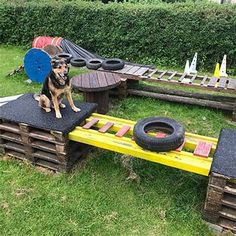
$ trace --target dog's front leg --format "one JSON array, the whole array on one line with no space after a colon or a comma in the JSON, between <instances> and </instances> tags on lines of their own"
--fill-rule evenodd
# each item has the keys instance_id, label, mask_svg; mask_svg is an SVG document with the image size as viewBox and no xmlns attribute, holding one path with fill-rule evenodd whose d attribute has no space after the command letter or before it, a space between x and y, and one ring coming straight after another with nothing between
<instances>
[{"instance_id":1,"label":"dog's front leg","mask_svg":"<svg viewBox=\"0 0 236 236\"><path fill-rule=\"evenodd\" d=\"M69 90L66 94L66 96L73 111L78 112L81 110L75 106L73 101L72 96L70 91Z\"/></svg>"},{"instance_id":2,"label":"dog's front leg","mask_svg":"<svg viewBox=\"0 0 236 236\"><path fill-rule=\"evenodd\" d=\"M53 104L55 111L57 119L58 118L62 118L62 116L59 109L58 99L57 96L56 96L52 94L52 97L51 95Z\"/></svg>"}]
</instances>

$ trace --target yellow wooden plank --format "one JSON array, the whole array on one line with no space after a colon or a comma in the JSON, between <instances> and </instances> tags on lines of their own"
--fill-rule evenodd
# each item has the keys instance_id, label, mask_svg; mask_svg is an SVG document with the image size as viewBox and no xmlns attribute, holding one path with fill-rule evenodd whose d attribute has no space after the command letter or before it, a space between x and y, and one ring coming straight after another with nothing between
<instances>
[{"instance_id":1,"label":"yellow wooden plank","mask_svg":"<svg viewBox=\"0 0 236 236\"><path fill-rule=\"evenodd\" d=\"M180 169L199 174L203 175L208 176L211 165L211 158L202 158L191 155L191 153L183 152L174 152L176 151L158 153L145 150L140 147L133 141L129 138L124 137L120 138L116 137L112 134L107 133L105 134L101 134L94 130L85 130L80 127L76 127L76 129L69 133L69 139L75 141L98 147L109 150L129 155L150 161L162 164Z\"/></svg>"},{"instance_id":2,"label":"yellow wooden plank","mask_svg":"<svg viewBox=\"0 0 236 236\"><path fill-rule=\"evenodd\" d=\"M131 136L133 135L133 128L135 124L135 122L128 120L112 117L104 115L96 114L98 113L93 113L92 116L85 120L88 122L95 118L99 118L99 122L93 127L100 128L105 125L108 121L110 122L114 122L114 125L108 130L111 132L116 132L125 124L127 124L131 126L131 129L126 133ZM184 147L189 150L194 151L199 140L212 143L213 146L212 147L211 154L213 154L216 148L217 140L217 139L190 133L186 132L185 134L186 140ZM151 134L154 135L156 134Z\"/></svg>"}]
</instances>

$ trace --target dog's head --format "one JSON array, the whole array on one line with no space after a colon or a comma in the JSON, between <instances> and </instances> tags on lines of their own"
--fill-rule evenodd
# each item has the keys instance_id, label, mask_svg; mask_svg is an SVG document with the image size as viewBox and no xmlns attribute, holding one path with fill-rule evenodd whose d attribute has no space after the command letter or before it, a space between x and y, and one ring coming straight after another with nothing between
<instances>
[{"instance_id":1,"label":"dog's head","mask_svg":"<svg viewBox=\"0 0 236 236\"><path fill-rule=\"evenodd\" d=\"M63 59L57 59L53 58L51 61L52 68L52 72L54 73L56 78L60 84L61 85L65 85L66 81L66 80L70 79L68 77L69 70L69 67L65 60L65 59L61 58Z\"/></svg>"}]
</instances>

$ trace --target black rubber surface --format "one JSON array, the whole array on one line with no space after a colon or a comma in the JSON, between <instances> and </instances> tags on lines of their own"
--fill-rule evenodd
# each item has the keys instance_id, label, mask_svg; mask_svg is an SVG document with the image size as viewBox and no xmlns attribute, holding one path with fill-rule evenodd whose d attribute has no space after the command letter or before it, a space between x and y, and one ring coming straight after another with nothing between
<instances>
[{"instance_id":1,"label":"black rubber surface","mask_svg":"<svg viewBox=\"0 0 236 236\"><path fill-rule=\"evenodd\" d=\"M97 104L93 103L86 103L75 101L74 102L77 107L81 109L81 111L77 113L73 111L69 105L67 99L62 102L67 106L64 109L60 108L61 113L63 117L60 119L56 118L54 109L51 110L51 112L47 113L41 108L38 106L38 102L33 98L33 94L25 94L17 99L6 104L0 107L0 118L19 123L25 123L37 128L42 128L40 129L59 131L65 134L73 130L76 125L78 125L88 117L96 110Z\"/></svg>"},{"instance_id":2,"label":"black rubber surface","mask_svg":"<svg viewBox=\"0 0 236 236\"><path fill-rule=\"evenodd\" d=\"M137 144L145 149L158 152L162 152L167 151L174 150L180 146L184 141L185 131L183 126L173 119L172 119L165 117L150 117L141 120L137 122L134 128L133 135L134 133L134 139ZM168 134L168 136L162 138L158 138L154 136L147 134L148 131L161 131Z\"/></svg>"},{"instance_id":3,"label":"black rubber surface","mask_svg":"<svg viewBox=\"0 0 236 236\"><path fill-rule=\"evenodd\" d=\"M226 176L233 178L236 178L236 129L228 129L224 128L226 129L222 129L219 137L219 141L218 141L216 150L213 157L213 162L211 168L211 172L213 172Z\"/></svg>"}]
</instances>

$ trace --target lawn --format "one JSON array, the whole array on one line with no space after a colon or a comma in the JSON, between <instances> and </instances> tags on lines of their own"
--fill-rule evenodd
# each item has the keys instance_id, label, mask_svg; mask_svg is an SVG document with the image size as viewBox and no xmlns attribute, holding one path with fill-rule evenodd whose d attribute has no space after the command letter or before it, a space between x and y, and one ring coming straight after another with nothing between
<instances>
[{"instance_id":1,"label":"lawn","mask_svg":"<svg viewBox=\"0 0 236 236\"><path fill-rule=\"evenodd\" d=\"M200 176L142 160L132 159L132 166L140 181L129 181L129 174L122 162L122 156L117 154L99 149L93 149L90 154L85 166L77 169L72 174L51 174L42 172L27 164L1 156L0 161L0 235L178 235L213 235L201 218L201 212L204 202L208 178ZM110 115L135 120L150 116L168 116L175 119L185 125L187 131L210 136L217 137L222 127L235 127L228 121L231 115L221 111L194 106L173 103L144 98L135 98L131 97L124 100L113 99ZM20 47L6 46L1 45L0 50L0 97L31 92L40 92L41 85L33 83L28 85L25 81L27 77L24 73L13 77L4 77L7 73L22 63L26 50ZM84 72L73 68L71 75ZM81 95L75 97L81 99Z\"/></svg>"}]
</instances>

